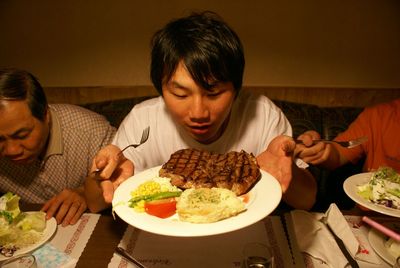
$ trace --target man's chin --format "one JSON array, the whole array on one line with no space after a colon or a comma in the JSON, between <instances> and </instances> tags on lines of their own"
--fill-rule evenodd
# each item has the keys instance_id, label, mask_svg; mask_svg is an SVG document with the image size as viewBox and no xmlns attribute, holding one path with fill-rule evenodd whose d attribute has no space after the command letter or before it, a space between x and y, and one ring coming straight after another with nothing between
<instances>
[{"instance_id":1,"label":"man's chin","mask_svg":"<svg viewBox=\"0 0 400 268\"><path fill-rule=\"evenodd\" d=\"M213 142L218 139L218 138L202 135L192 135L193 138L198 142L202 144L209 144Z\"/></svg>"}]
</instances>

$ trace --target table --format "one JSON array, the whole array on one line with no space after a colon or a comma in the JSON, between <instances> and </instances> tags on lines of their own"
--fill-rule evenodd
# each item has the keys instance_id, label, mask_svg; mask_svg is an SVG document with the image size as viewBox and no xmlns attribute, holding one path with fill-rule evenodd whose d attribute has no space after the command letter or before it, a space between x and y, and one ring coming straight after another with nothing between
<instances>
[{"instance_id":1,"label":"table","mask_svg":"<svg viewBox=\"0 0 400 268\"><path fill-rule=\"evenodd\" d=\"M80 258L79 259L76 267L106 267L113 256L115 249L122 238L125 231L128 225L122 220L117 215L115 219L111 215L111 210L106 210L101 213L101 216ZM283 210L276 210L271 214L275 216L282 214L289 211L285 209ZM353 215L359 215L363 212L356 208L350 212Z\"/></svg>"},{"instance_id":2,"label":"table","mask_svg":"<svg viewBox=\"0 0 400 268\"><path fill-rule=\"evenodd\" d=\"M114 220L110 210L106 210L102 212L98 222L88 242L77 263L76 267L107 267L113 256L115 249L121 240L128 225L117 216ZM367 212L360 210L357 206L353 209L348 211L342 211L346 215L360 215L379 216L380 214L369 211ZM21 205L22 210L36 210L40 209L41 205ZM283 210L277 209L271 215L278 216L282 215L289 210Z\"/></svg>"},{"instance_id":3,"label":"table","mask_svg":"<svg viewBox=\"0 0 400 268\"><path fill-rule=\"evenodd\" d=\"M110 210L105 210L107 211L102 212L98 222L82 254L79 259L76 267L106 267L110 261L116 248L124 233L127 227L126 223L117 217L114 221Z\"/></svg>"}]
</instances>

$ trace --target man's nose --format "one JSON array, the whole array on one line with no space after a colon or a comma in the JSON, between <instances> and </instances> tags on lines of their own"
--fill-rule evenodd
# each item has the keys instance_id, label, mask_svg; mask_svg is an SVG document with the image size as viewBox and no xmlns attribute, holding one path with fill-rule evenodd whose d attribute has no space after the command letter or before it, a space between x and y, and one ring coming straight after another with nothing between
<instances>
[{"instance_id":1,"label":"man's nose","mask_svg":"<svg viewBox=\"0 0 400 268\"><path fill-rule=\"evenodd\" d=\"M208 119L209 115L209 111L208 107L204 101L202 97L198 97L194 98L191 104L190 111L190 118L195 121Z\"/></svg>"},{"instance_id":2,"label":"man's nose","mask_svg":"<svg viewBox=\"0 0 400 268\"><path fill-rule=\"evenodd\" d=\"M10 157L18 155L22 152L22 148L19 142L18 141L8 140L3 143L0 148L1 154L1 155L5 156Z\"/></svg>"}]
</instances>

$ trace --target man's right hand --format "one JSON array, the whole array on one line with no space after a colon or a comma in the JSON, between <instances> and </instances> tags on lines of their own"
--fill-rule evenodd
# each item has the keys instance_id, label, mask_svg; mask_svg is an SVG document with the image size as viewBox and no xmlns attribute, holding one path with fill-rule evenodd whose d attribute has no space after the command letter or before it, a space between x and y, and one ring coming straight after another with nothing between
<instances>
[{"instance_id":1,"label":"man's right hand","mask_svg":"<svg viewBox=\"0 0 400 268\"><path fill-rule=\"evenodd\" d=\"M317 165L329 170L333 170L349 162L345 157L340 151L339 145L322 142L313 143L313 140L317 140L320 139L320 135L316 131L310 130L312 131L307 131L300 135L297 139L302 140L304 144L296 144L295 154L294 152L295 157L302 159L305 162L313 165Z\"/></svg>"},{"instance_id":2,"label":"man's right hand","mask_svg":"<svg viewBox=\"0 0 400 268\"><path fill-rule=\"evenodd\" d=\"M331 145L326 143L320 142L313 144L313 140L317 140L320 139L320 134L315 131L311 130L305 132L297 137L298 140L302 140L304 144L297 144L295 151L295 156L303 160L304 162L315 165L321 164L327 160L331 151Z\"/></svg>"},{"instance_id":3,"label":"man's right hand","mask_svg":"<svg viewBox=\"0 0 400 268\"><path fill-rule=\"evenodd\" d=\"M124 157L124 156L121 152L120 148L114 145L108 145L100 150L95 157L93 161L91 170L91 174L95 174L94 179L98 180L102 188L104 201L107 203L111 203L115 189L124 181L128 178L133 175L134 171L134 166L132 162ZM96 170L100 170L99 172L95 172Z\"/></svg>"}]
</instances>

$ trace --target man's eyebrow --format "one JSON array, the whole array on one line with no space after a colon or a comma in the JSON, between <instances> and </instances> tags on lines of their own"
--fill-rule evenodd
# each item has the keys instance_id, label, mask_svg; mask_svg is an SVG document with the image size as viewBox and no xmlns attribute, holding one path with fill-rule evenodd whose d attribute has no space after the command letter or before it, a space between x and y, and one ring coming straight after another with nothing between
<instances>
[{"instance_id":1,"label":"man's eyebrow","mask_svg":"<svg viewBox=\"0 0 400 268\"><path fill-rule=\"evenodd\" d=\"M221 85L221 82L217 81L215 82L209 83L209 90L212 91L218 91L222 88L218 87Z\"/></svg>"},{"instance_id":2,"label":"man's eyebrow","mask_svg":"<svg viewBox=\"0 0 400 268\"><path fill-rule=\"evenodd\" d=\"M184 89L187 89L187 87L186 87L178 82L179 81L171 80L170 82L172 85L173 86Z\"/></svg>"},{"instance_id":3,"label":"man's eyebrow","mask_svg":"<svg viewBox=\"0 0 400 268\"><path fill-rule=\"evenodd\" d=\"M221 81L216 80L212 80L208 82L208 85L211 87L215 87L221 84Z\"/></svg>"}]
</instances>

